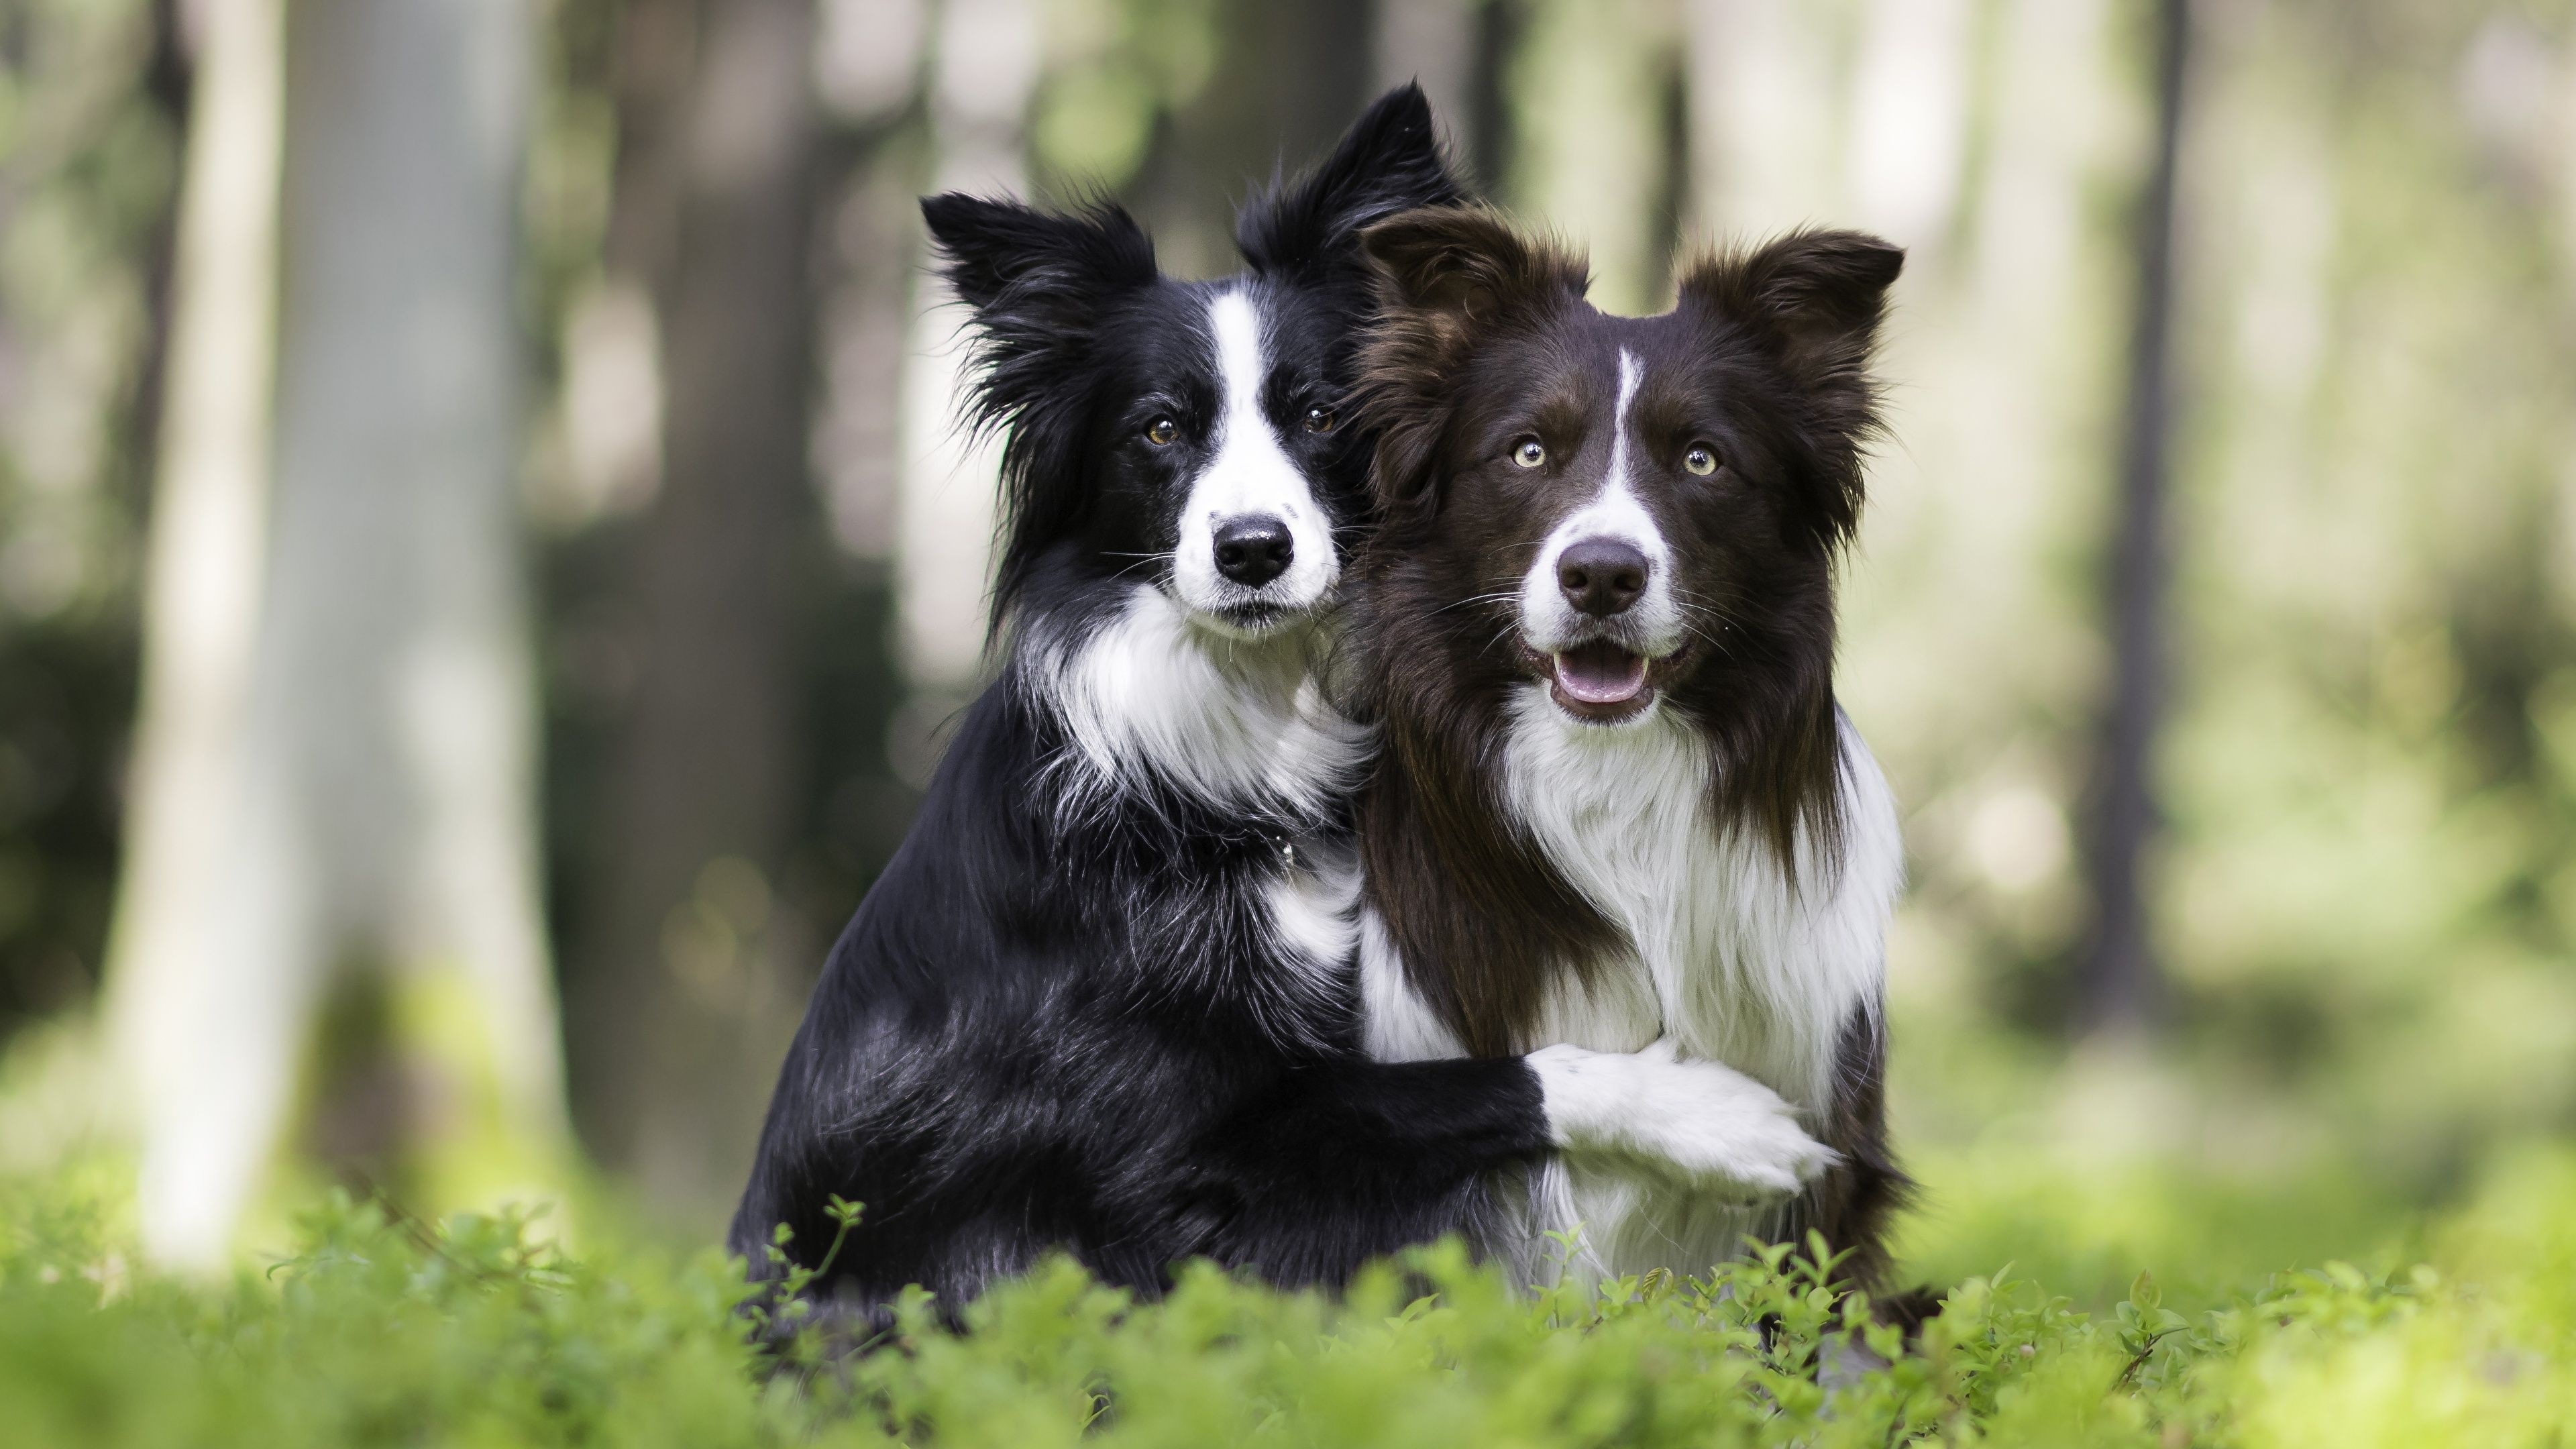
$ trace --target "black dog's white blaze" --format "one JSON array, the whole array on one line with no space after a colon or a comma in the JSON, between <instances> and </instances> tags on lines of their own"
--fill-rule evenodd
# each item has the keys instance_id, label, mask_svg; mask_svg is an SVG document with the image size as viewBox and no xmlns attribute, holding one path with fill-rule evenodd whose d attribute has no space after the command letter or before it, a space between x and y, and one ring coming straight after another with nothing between
<instances>
[{"instance_id":1,"label":"black dog's white blaze","mask_svg":"<svg viewBox=\"0 0 2576 1449\"><path fill-rule=\"evenodd\" d=\"M1206 318L1218 397L1211 462L1193 481L1179 513L1173 559L1173 590L1181 602L1226 632L1258 637L1274 621L1303 614L1323 601L1340 578L1339 552L1333 541L1333 520L1308 484L1264 402L1276 372L1269 356L1272 325L1264 304L1271 294L1247 285L1220 290L1208 300ZM1218 564L1222 536L1247 525L1265 526L1271 539L1284 538L1289 553L1284 571L1265 583L1250 586L1227 576Z\"/></svg>"}]
</instances>

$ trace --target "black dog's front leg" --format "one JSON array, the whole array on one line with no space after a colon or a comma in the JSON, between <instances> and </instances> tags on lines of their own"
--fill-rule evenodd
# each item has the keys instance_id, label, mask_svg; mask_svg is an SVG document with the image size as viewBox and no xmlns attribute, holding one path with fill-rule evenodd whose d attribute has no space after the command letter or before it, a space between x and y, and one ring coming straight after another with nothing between
<instances>
[{"instance_id":1,"label":"black dog's front leg","mask_svg":"<svg viewBox=\"0 0 2576 1449\"><path fill-rule=\"evenodd\" d=\"M1535 1158L1552 1147L1539 1078L1521 1058L1459 1059L1398 1063L1340 1059L1287 1069L1220 1118L1193 1151L1183 1205L1195 1250L1228 1266L1250 1268L1279 1285L1342 1284L1367 1260L1453 1232L1473 1232L1492 1207L1487 1184L1495 1169Z\"/></svg>"}]
</instances>

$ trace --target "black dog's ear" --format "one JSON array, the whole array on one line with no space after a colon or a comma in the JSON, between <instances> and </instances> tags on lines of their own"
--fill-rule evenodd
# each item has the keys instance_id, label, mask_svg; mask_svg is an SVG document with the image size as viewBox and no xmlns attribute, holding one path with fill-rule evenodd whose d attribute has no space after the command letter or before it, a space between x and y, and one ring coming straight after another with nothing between
<instances>
[{"instance_id":1,"label":"black dog's ear","mask_svg":"<svg viewBox=\"0 0 2576 1449\"><path fill-rule=\"evenodd\" d=\"M1100 349L1096 339L1105 304L1157 280L1152 242L1123 209L1105 203L1073 216L953 193L925 198L921 206L939 258L938 271L973 309L973 379L965 419L977 430L1003 433L1001 546L992 601L991 625L997 630L1009 614L1045 546L1074 528L1087 504L1080 463Z\"/></svg>"},{"instance_id":2,"label":"black dog's ear","mask_svg":"<svg viewBox=\"0 0 2576 1449\"><path fill-rule=\"evenodd\" d=\"M1290 275L1357 264L1355 238L1364 227L1408 209L1457 203L1466 195L1438 143L1431 107L1418 86L1409 82L1383 95L1354 122L1326 162L1292 182L1275 182L1240 212L1236 232L1239 249L1256 272Z\"/></svg>"},{"instance_id":3,"label":"black dog's ear","mask_svg":"<svg viewBox=\"0 0 2576 1449\"><path fill-rule=\"evenodd\" d=\"M1122 208L1105 203L1079 215L1056 214L1012 202L950 193L923 198L922 211L940 259L938 269L962 299L983 313L1010 300L1045 307L1079 304L1108 292L1149 283L1157 275L1152 242Z\"/></svg>"},{"instance_id":4,"label":"black dog's ear","mask_svg":"<svg viewBox=\"0 0 2576 1449\"><path fill-rule=\"evenodd\" d=\"M1810 230L1792 233L1751 252L1702 258L1686 269L1679 290L1685 307L1697 306L1767 337L1775 347L1791 385L1798 390L1797 428L1824 534L1834 545L1849 541L1856 529L1863 492L1861 449L1879 430L1877 383L1869 371L1890 288L1902 271L1904 253L1891 243L1858 232Z\"/></svg>"},{"instance_id":5,"label":"black dog's ear","mask_svg":"<svg viewBox=\"0 0 2576 1449\"><path fill-rule=\"evenodd\" d=\"M1379 314L1362 344L1359 372L1362 420L1379 438L1370 480L1376 500L1391 523L1427 522L1438 502L1437 452L1456 404L1461 368L1478 343L1496 330L1533 321L1580 302L1588 283L1583 259L1521 232L1480 207L1452 206L1408 211L1367 228L1361 235Z\"/></svg>"}]
</instances>

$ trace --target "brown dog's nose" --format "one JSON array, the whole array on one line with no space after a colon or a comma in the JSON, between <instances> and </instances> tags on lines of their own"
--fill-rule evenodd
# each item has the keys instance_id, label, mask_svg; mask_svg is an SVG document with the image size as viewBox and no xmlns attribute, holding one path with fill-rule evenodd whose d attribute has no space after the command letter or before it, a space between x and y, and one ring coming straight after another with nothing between
<instances>
[{"instance_id":1,"label":"brown dog's nose","mask_svg":"<svg viewBox=\"0 0 2576 1449\"><path fill-rule=\"evenodd\" d=\"M1569 604L1583 614L1596 617L1611 617L1628 610L1645 590L1650 564L1639 548L1620 540L1604 537L1577 540L1562 551L1557 567L1559 585Z\"/></svg>"}]
</instances>

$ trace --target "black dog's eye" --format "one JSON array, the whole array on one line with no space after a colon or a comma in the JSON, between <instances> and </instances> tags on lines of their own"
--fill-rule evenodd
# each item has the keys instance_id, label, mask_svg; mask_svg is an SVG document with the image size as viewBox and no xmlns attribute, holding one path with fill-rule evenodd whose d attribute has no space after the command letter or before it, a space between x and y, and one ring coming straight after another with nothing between
<instances>
[{"instance_id":1,"label":"black dog's eye","mask_svg":"<svg viewBox=\"0 0 2576 1449\"><path fill-rule=\"evenodd\" d=\"M1171 418L1156 418L1145 429L1143 435L1147 442L1156 447L1167 446L1177 440L1179 433L1178 425Z\"/></svg>"},{"instance_id":2,"label":"black dog's eye","mask_svg":"<svg viewBox=\"0 0 2576 1449\"><path fill-rule=\"evenodd\" d=\"M1311 433L1322 434L1331 432L1337 424L1337 414L1332 408L1318 405L1310 407L1305 412L1303 421L1305 429Z\"/></svg>"},{"instance_id":3,"label":"black dog's eye","mask_svg":"<svg viewBox=\"0 0 2576 1449\"><path fill-rule=\"evenodd\" d=\"M1714 451L1704 444L1695 444L1685 452L1683 462L1687 471L1696 476L1710 476L1716 471L1718 461Z\"/></svg>"},{"instance_id":4,"label":"black dog's eye","mask_svg":"<svg viewBox=\"0 0 2576 1449\"><path fill-rule=\"evenodd\" d=\"M1532 469L1542 466L1546 460L1546 452L1542 444L1536 438L1524 438L1515 444L1511 456L1518 466L1525 469Z\"/></svg>"}]
</instances>

